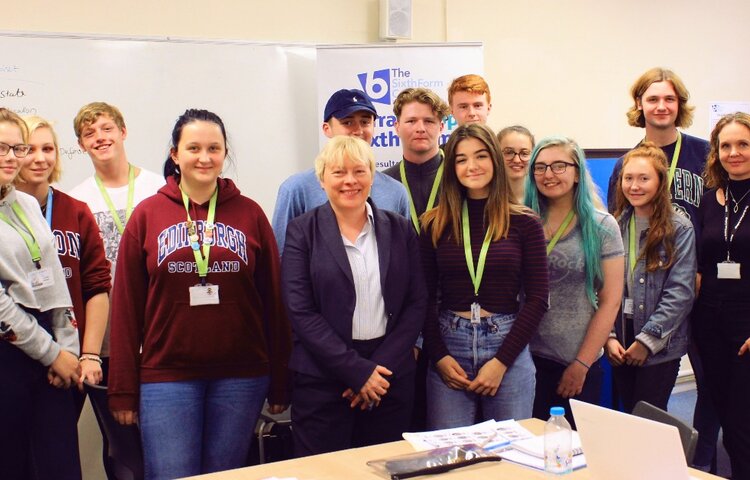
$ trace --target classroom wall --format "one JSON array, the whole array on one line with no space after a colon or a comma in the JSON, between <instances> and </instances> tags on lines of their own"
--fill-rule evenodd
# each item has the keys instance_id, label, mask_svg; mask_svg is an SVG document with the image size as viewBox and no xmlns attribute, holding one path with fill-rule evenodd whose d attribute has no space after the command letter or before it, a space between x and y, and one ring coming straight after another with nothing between
<instances>
[{"instance_id":1,"label":"classroom wall","mask_svg":"<svg viewBox=\"0 0 750 480\"><path fill-rule=\"evenodd\" d=\"M747 23L750 16L750 3L743 0L725 0L718 2L691 0L638 0L618 1L584 0L567 1L547 0L511 1L473 0L469 11L461 0L446 0L448 25L446 41L483 40L486 76L496 94L492 123L496 126L517 122L527 124L539 136L562 133L577 139L585 148L627 148L643 137L643 130L627 126L625 112L632 104L628 89L641 73L654 66L665 66L677 72L690 90L692 104L696 106L694 125L687 131L703 138L709 137L708 104L712 101L747 100L750 96L746 79L750 73L750 64L745 60L750 39Z\"/></svg>"},{"instance_id":2,"label":"classroom wall","mask_svg":"<svg viewBox=\"0 0 750 480\"><path fill-rule=\"evenodd\" d=\"M631 146L643 135L641 130L627 126L624 113L629 106L628 88L643 70L660 64L671 68L684 78L697 108L695 122L688 131L703 138L708 136L708 104L712 101L749 100L750 93L745 80L750 75L750 63L746 61L746 46L750 44L750 4L744 0L709 2L694 0L631 0L627 2L592 0L530 0L522 2L491 0L413 0L414 12L413 42L483 41L485 56L485 74L494 92L494 110L489 122L496 129L510 123L525 123L538 135L562 133L575 137L586 148L621 148ZM378 41L378 0L275 0L221 0L213 2L194 0L132 0L125 2L29 0L15 3L0 18L0 30L95 33L109 35L143 35L241 39L259 41L317 43L369 43Z\"/></svg>"}]
</instances>

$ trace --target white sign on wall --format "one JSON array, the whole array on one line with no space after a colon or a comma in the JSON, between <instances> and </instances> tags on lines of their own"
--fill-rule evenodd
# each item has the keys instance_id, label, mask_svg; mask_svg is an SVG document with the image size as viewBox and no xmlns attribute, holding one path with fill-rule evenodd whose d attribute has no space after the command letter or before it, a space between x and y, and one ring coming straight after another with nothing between
<instances>
[{"instance_id":1,"label":"white sign on wall","mask_svg":"<svg viewBox=\"0 0 750 480\"><path fill-rule=\"evenodd\" d=\"M456 44L420 44L396 45L319 47L317 53L318 109L321 124L325 105L330 96L339 89L361 89L367 94L378 111L372 145L375 152L377 169L384 169L396 164L402 158L400 142L394 128L395 118L392 107L393 101L404 88L421 87L432 89L447 102L447 91L452 79L468 73L483 75L483 52L481 43L460 43ZM447 120L439 143L443 144L457 124L450 115ZM327 138L320 132L320 148L326 143Z\"/></svg>"},{"instance_id":2,"label":"white sign on wall","mask_svg":"<svg viewBox=\"0 0 750 480\"><path fill-rule=\"evenodd\" d=\"M737 112L741 112L750 113L750 102L727 101L721 102L718 101L709 103L709 130L708 134L709 136L716 124L723 116Z\"/></svg>"}]
</instances>

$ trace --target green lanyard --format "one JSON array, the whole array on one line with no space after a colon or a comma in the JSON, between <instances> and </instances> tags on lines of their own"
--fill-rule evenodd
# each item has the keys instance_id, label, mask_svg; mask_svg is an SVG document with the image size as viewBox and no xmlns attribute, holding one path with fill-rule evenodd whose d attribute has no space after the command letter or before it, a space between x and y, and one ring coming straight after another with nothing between
<instances>
[{"instance_id":1,"label":"green lanyard","mask_svg":"<svg viewBox=\"0 0 750 480\"><path fill-rule=\"evenodd\" d=\"M672 183L681 150L682 139L682 135L678 130L678 136L675 147L672 157L668 174L668 187L671 188Z\"/></svg>"},{"instance_id":2,"label":"green lanyard","mask_svg":"<svg viewBox=\"0 0 750 480\"><path fill-rule=\"evenodd\" d=\"M678 137L671 161L668 177L668 187L671 188L672 183L676 168L681 149L682 139L682 135L678 130Z\"/></svg>"},{"instance_id":3,"label":"green lanyard","mask_svg":"<svg viewBox=\"0 0 750 480\"><path fill-rule=\"evenodd\" d=\"M483 241L477 265L475 270L471 248L468 208L466 200L464 200L462 208L462 229L465 254L466 261L469 272L474 288L474 294L478 297L478 292L481 282L485 266L488 251L491 241L490 231L488 230Z\"/></svg>"},{"instance_id":4,"label":"green lanyard","mask_svg":"<svg viewBox=\"0 0 750 480\"><path fill-rule=\"evenodd\" d=\"M119 232L121 236L124 231L124 226L121 221L112 200L98 175L94 175L95 180L98 187L105 202L108 207ZM132 165L129 164L128 185L128 193L125 218L126 224L129 219L133 210L134 196L134 188L135 170Z\"/></svg>"},{"instance_id":5,"label":"green lanyard","mask_svg":"<svg viewBox=\"0 0 750 480\"><path fill-rule=\"evenodd\" d=\"M201 248L198 242L197 229L195 223L190 217L189 208L189 197L180 189L187 216L188 233L190 237L191 247L193 251L200 279L201 285L206 285L206 279L208 271L210 248L214 242L213 238L214 222L218 192L218 186L214 192L210 200L207 218L204 224L204 236L202 244L202 254Z\"/></svg>"},{"instance_id":6,"label":"green lanyard","mask_svg":"<svg viewBox=\"0 0 750 480\"><path fill-rule=\"evenodd\" d=\"M636 233L635 213L634 211L630 218L628 230L629 236L629 249L628 253L629 265L629 275L633 276L637 260Z\"/></svg>"},{"instance_id":7,"label":"green lanyard","mask_svg":"<svg viewBox=\"0 0 750 480\"><path fill-rule=\"evenodd\" d=\"M570 224L574 216L574 212L572 209L567 215L562 223L559 227L547 246L546 251L548 257L558 242L561 237Z\"/></svg>"},{"instance_id":8,"label":"green lanyard","mask_svg":"<svg viewBox=\"0 0 750 480\"><path fill-rule=\"evenodd\" d=\"M406 189L410 204L410 213L412 221L417 233L420 233L419 221L411 192L408 183L405 170L404 160L402 160L400 164L400 176L401 182ZM444 168L444 164L443 159L444 155L442 150L440 150L441 162L436 173L435 179L434 179L431 191L425 211L431 210L434 206L443 172Z\"/></svg>"},{"instance_id":9,"label":"green lanyard","mask_svg":"<svg viewBox=\"0 0 750 480\"><path fill-rule=\"evenodd\" d=\"M17 231L24 241L31 255L33 261L37 269L41 268L40 262L41 260L41 250L39 244L31 226L22 208L16 200L10 205L19 220L28 231L28 234L18 227L8 216L1 212L0 213L0 219L1 219Z\"/></svg>"}]
</instances>

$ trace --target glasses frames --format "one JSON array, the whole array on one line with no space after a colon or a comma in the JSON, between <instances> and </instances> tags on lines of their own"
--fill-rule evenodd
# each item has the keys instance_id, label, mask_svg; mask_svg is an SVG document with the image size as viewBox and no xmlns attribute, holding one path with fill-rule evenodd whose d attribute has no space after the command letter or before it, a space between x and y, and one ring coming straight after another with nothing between
<instances>
[{"instance_id":1,"label":"glasses frames","mask_svg":"<svg viewBox=\"0 0 750 480\"><path fill-rule=\"evenodd\" d=\"M4 142L0 142L0 156L7 156L12 149L16 158L23 158L27 156L32 146L26 144L22 144L10 145Z\"/></svg>"},{"instance_id":2,"label":"glasses frames","mask_svg":"<svg viewBox=\"0 0 750 480\"><path fill-rule=\"evenodd\" d=\"M504 159L508 161L512 161L517 154L520 160L524 161L528 161L531 155L531 152L527 150L516 151L510 148L502 149L502 155Z\"/></svg>"},{"instance_id":3,"label":"glasses frames","mask_svg":"<svg viewBox=\"0 0 750 480\"><path fill-rule=\"evenodd\" d=\"M566 170L568 166L578 168L578 165L576 163L560 161L557 161L550 164L535 163L533 167L533 174L537 176L541 176L545 174L548 167L551 170L553 174L558 175L563 174Z\"/></svg>"}]
</instances>

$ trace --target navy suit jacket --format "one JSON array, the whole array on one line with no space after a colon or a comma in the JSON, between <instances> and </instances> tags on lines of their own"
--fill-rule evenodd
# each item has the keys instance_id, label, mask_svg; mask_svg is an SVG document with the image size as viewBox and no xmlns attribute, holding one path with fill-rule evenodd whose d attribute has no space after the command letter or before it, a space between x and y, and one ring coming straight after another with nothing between
<instances>
[{"instance_id":1,"label":"navy suit jacket","mask_svg":"<svg viewBox=\"0 0 750 480\"><path fill-rule=\"evenodd\" d=\"M395 213L377 209L371 201L379 260L381 285L387 319L385 339L369 359L362 358L352 347L352 322L356 298L352 273L336 218L329 202L296 218L288 225L282 263L282 288L293 331L293 348L289 368L298 372L322 378L337 380L358 392L378 365L386 366L396 376L410 372L416 367L412 348L422 328L426 312L427 296L423 273L420 262L417 234L409 221Z\"/></svg>"}]
</instances>

